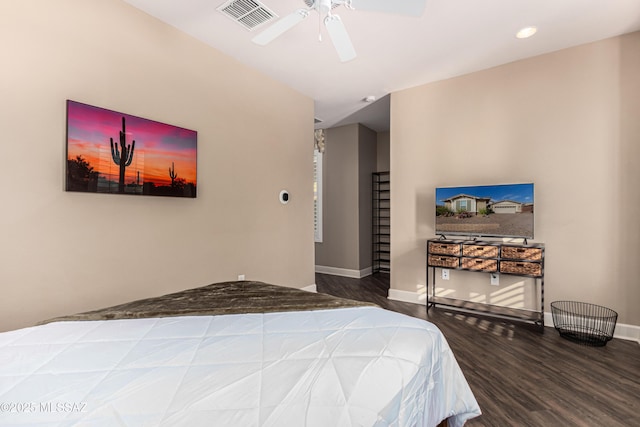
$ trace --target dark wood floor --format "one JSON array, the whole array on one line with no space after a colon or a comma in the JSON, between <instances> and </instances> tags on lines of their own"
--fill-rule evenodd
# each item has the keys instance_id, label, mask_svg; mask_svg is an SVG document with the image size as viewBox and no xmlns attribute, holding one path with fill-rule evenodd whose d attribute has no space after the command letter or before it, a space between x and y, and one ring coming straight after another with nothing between
<instances>
[{"instance_id":1,"label":"dark wood floor","mask_svg":"<svg viewBox=\"0 0 640 427\"><path fill-rule=\"evenodd\" d=\"M440 309L430 309L427 317L425 306L388 300L389 274L378 273L362 279L353 279L316 273L317 291L342 297L373 302L384 308L427 320L437 325L446 337L483 412L482 416L468 422L466 426L564 426L623 427L640 426L640 345L636 342L614 339L604 347L588 347L565 340L552 328L545 328L544 333L528 325Z\"/></svg>"}]
</instances>

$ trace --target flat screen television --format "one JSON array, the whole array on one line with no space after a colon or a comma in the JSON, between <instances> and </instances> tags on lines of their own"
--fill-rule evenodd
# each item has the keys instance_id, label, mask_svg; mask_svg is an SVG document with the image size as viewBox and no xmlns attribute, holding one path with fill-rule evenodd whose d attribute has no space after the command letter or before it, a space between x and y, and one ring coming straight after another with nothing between
<instances>
[{"instance_id":1,"label":"flat screen television","mask_svg":"<svg viewBox=\"0 0 640 427\"><path fill-rule=\"evenodd\" d=\"M534 238L534 186L532 182L523 184L510 184L475 186L443 187L436 188L435 193L436 206L435 233L442 236L453 235L475 237L504 237L530 239Z\"/></svg>"}]
</instances>

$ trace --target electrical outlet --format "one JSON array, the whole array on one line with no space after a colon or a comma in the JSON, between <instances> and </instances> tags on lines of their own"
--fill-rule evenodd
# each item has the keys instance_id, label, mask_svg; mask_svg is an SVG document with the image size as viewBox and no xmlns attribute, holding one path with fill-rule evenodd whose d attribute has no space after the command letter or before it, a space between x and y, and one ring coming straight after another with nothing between
<instances>
[{"instance_id":1,"label":"electrical outlet","mask_svg":"<svg viewBox=\"0 0 640 427\"><path fill-rule=\"evenodd\" d=\"M449 280L449 273L450 273L449 269L442 269L442 271L441 276L443 280Z\"/></svg>"},{"instance_id":2,"label":"electrical outlet","mask_svg":"<svg viewBox=\"0 0 640 427\"><path fill-rule=\"evenodd\" d=\"M491 282L490 280L491 285L498 286L499 284L499 275L496 273L491 273Z\"/></svg>"},{"instance_id":3,"label":"electrical outlet","mask_svg":"<svg viewBox=\"0 0 640 427\"><path fill-rule=\"evenodd\" d=\"M245 276L244 274L240 274L239 276L238 274L238 281L243 281L245 280Z\"/></svg>"}]
</instances>

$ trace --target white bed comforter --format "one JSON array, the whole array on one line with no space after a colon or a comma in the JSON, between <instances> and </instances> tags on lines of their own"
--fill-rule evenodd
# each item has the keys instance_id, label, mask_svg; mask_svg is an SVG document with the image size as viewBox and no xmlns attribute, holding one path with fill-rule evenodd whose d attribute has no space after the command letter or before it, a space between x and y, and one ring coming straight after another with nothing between
<instances>
[{"instance_id":1,"label":"white bed comforter","mask_svg":"<svg viewBox=\"0 0 640 427\"><path fill-rule=\"evenodd\" d=\"M456 427L480 413L477 403L446 341L440 331L431 323L374 307L280 313L179 317L123 320L59 322L0 334L0 426L228 426L232 427L261 426L293 427L298 426L436 426L442 419L450 417L449 426Z\"/></svg>"}]
</instances>

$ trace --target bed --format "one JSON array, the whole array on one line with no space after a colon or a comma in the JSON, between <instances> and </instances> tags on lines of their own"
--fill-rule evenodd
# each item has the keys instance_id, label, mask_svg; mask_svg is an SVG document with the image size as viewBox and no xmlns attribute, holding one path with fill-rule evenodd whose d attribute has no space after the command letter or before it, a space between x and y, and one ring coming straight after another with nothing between
<instances>
[{"instance_id":1,"label":"bed","mask_svg":"<svg viewBox=\"0 0 640 427\"><path fill-rule=\"evenodd\" d=\"M52 319L36 326L0 334L0 425L5 426L351 426L435 426L446 420L450 427L462 426L467 420L480 414L480 409L442 333L430 323L364 303L258 282L245 281L220 283L89 312Z\"/></svg>"}]
</instances>

